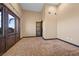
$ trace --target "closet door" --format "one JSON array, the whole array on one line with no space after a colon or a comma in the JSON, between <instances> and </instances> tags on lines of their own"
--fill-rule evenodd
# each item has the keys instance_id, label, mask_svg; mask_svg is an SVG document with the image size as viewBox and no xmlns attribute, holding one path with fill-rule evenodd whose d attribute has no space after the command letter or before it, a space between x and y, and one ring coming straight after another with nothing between
<instances>
[{"instance_id":1,"label":"closet door","mask_svg":"<svg viewBox=\"0 0 79 59\"><path fill-rule=\"evenodd\" d=\"M6 44L6 48L8 49L15 44L16 35L14 34L16 34L15 30L16 26L15 28L16 24L15 26L16 20L15 16L11 11L7 10L7 33L6 37L7 35Z\"/></svg>"},{"instance_id":2,"label":"closet door","mask_svg":"<svg viewBox=\"0 0 79 59\"><path fill-rule=\"evenodd\" d=\"M37 37L41 37L42 35L42 22L36 22L36 35Z\"/></svg>"},{"instance_id":3,"label":"closet door","mask_svg":"<svg viewBox=\"0 0 79 59\"><path fill-rule=\"evenodd\" d=\"M5 43L4 30L4 20L3 16L4 14L3 7L0 3L0 56L5 50Z\"/></svg>"}]
</instances>

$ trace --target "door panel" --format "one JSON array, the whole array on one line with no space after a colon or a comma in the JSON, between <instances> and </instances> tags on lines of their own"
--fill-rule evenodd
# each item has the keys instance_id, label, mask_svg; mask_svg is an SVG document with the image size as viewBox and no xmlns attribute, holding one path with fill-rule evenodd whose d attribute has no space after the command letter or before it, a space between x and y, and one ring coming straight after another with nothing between
<instances>
[{"instance_id":1,"label":"door panel","mask_svg":"<svg viewBox=\"0 0 79 59\"><path fill-rule=\"evenodd\" d=\"M2 55L5 51L5 41L3 37L1 38L0 36L0 55Z\"/></svg>"},{"instance_id":2,"label":"door panel","mask_svg":"<svg viewBox=\"0 0 79 59\"><path fill-rule=\"evenodd\" d=\"M3 15L3 8L1 4L0 7L0 56L5 50L5 44L4 31L4 22L2 21L4 21L3 17L4 13Z\"/></svg>"},{"instance_id":3,"label":"door panel","mask_svg":"<svg viewBox=\"0 0 79 59\"><path fill-rule=\"evenodd\" d=\"M11 13L8 9L7 12L7 34L6 45L6 49L8 49L13 45L15 44L16 35L15 28L16 24L15 26L16 20L15 22L15 17L12 12Z\"/></svg>"},{"instance_id":4,"label":"door panel","mask_svg":"<svg viewBox=\"0 0 79 59\"><path fill-rule=\"evenodd\" d=\"M36 22L36 36L38 37L42 36L42 22Z\"/></svg>"},{"instance_id":5,"label":"door panel","mask_svg":"<svg viewBox=\"0 0 79 59\"><path fill-rule=\"evenodd\" d=\"M20 41L20 22L19 18L16 18L16 43L19 39Z\"/></svg>"},{"instance_id":6,"label":"door panel","mask_svg":"<svg viewBox=\"0 0 79 59\"><path fill-rule=\"evenodd\" d=\"M11 47L11 46L15 44L15 35L13 34L14 35L10 34L12 35L8 35L7 42L7 49Z\"/></svg>"}]
</instances>

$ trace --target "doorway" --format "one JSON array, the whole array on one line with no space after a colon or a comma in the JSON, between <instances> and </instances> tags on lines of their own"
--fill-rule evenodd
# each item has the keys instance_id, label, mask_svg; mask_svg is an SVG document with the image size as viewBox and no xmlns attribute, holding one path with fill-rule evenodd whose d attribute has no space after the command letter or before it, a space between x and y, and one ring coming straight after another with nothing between
<instances>
[{"instance_id":1,"label":"doorway","mask_svg":"<svg viewBox=\"0 0 79 59\"><path fill-rule=\"evenodd\" d=\"M42 21L38 22L36 22L36 37L41 37L42 35Z\"/></svg>"}]
</instances>

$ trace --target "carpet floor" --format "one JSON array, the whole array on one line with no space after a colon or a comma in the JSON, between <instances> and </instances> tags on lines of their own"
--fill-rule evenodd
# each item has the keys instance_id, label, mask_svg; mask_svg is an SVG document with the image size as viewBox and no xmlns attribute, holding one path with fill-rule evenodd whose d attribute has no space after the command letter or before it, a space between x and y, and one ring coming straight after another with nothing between
<instances>
[{"instance_id":1,"label":"carpet floor","mask_svg":"<svg viewBox=\"0 0 79 59\"><path fill-rule=\"evenodd\" d=\"M31 38L25 38L21 40L18 42L6 52L2 55L4 56L79 56L79 48L69 44L61 41L59 40L45 40L40 37L35 37Z\"/></svg>"}]
</instances>

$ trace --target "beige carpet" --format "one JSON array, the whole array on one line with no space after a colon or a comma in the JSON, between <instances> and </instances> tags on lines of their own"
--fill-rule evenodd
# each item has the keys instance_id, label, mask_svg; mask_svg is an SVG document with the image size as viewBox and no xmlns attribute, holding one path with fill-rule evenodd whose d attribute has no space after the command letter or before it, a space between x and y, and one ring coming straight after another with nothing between
<instances>
[{"instance_id":1,"label":"beige carpet","mask_svg":"<svg viewBox=\"0 0 79 59\"><path fill-rule=\"evenodd\" d=\"M44 40L40 37L36 37L32 38L25 38L21 40L17 43L5 53L4 52L3 56L57 56L55 55L60 56L66 56L75 55L73 56L77 55L75 56L79 55L79 48L69 44L61 41L59 40Z\"/></svg>"}]
</instances>

